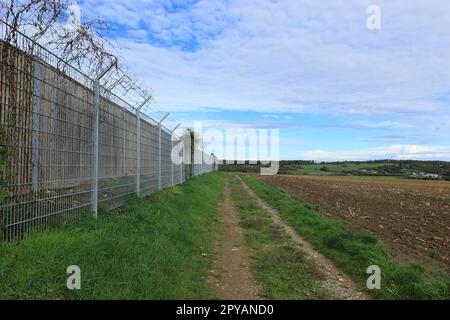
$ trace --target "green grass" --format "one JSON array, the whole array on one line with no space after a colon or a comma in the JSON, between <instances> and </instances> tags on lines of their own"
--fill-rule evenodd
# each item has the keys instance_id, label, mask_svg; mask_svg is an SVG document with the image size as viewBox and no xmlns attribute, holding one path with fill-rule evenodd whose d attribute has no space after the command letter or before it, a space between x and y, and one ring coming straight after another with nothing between
<instances>
[{"instance_id":1,"label":"green grass","mask_svg":"<svg viewBox=\"0 0 450 320\"><path fill-rule=\"evenodd\" d=\"M388 299L450 299L450 278L446 275L428 272L421 264L403 264L392 259L385 248L372 236L361 231L351 228L343 222L326 217L320 213L317 207L307 205L289 194L278 189L271 187L254 177L248 176L243 176L244 181L263 199L280 212L281 217L317 249L334 261L336 265L344 270L356 280L361 289L365 288L367 279L366 270L370 265L378 265L382 272L382 290L371 291L377 298Z\"/></svg>"},{"instance_id":2,"label":"green grass","mask_svg":"<svg viewBox=\"0 0 450 320\"><path fill-rule=\"evenodd\" d=\"M262 298L280 300L319 299L327 298L327 293L317 278L319 273L312 268L295 245L280 227L276 226L267 212L256 205L254 200L250 199L243 188L241 182L236 179L231 179L232 198L241 220L241 225L244 230L247 243L254 253L251 269L258 283L262 284Z\"/></svg>"},{"instance_id":3,"label":"green grass","mask_svg":"<svg viewBox=\"0 0 450 320\"><path fill-rule=\"evenodd\" d=\"M175 187L168 191L157 193L147 200L134 199L120 209L102 212L97 220L87 215L78 221L72 221L55 230L31 234L18 244L0 244L0 299L206 299L213 298L213 293L207 282L207 275L211 262L210 253L206 256L201 254L212 252L213 229L211 226L218 221L218 203L222 196L223 174L217 173L193 178L182 186ZM66 270L69 265L78 265L81 269L82 290L70 292L66 287L67 274Z\"/></svg>"}]
</instances>

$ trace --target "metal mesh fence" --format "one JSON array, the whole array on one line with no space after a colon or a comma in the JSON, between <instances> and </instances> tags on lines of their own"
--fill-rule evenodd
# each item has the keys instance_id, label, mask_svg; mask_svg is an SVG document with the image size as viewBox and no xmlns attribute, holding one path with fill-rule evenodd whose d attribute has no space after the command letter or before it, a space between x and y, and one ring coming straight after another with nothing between
<instances>
[{"instance_id":1,"label":"metal mesh fence","mask_svg":"<svg viewBox=\"0 0 450 320\"><path fill-rule=\"evenodd\" d=\"M192 165L192 171L187 164L177 165L172 162L172 146L181 141L179 137L172 141L172 132L161 123L141 113L112 92L107 92L102 87L96 100L95 81L18 32L14 44L3 42L6 24L0 22L0 47L1 141L2 151L6 156L5 170L0 172L1 190L6 196L0 203L0 240L17 240L33 230L56 225L71 217L77 217L92 210L96 211L97 206L112 208L120 206L134 194L145 196L159 189L182 183L191 175L198 175L215 170L215 165ZM98 140L95 133L98 119Z\"/></svg>"}]
</instances>

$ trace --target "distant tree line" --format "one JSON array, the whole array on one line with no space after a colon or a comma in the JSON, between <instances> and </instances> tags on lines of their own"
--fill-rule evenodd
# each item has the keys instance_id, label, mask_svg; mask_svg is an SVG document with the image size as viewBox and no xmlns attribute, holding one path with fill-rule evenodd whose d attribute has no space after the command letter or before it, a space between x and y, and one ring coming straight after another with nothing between
<instances>
[{"instance_id":1,"label":"distant tree line","mask_svg":"<svg viewBox=\"0 0 450 320\"><path fill-rule=\"evenodd\" d=\"M407 160L399 160L381 159L383 160L361 161L325 162L318 162L310 160L292 160L280 161L280 174L287 174L308 165L314 165L318 164L322 166L320 171L330 171L327 165L336 165L344 167L349 167L352 165L366 165L370 168L370 165L382 165L377 167L377 172L381 174L392 175L404 175L405 170L416 171L420 172L440 175L444 180L450 180L450 162L440 161L429 161ZM260 161L259 163L251 165L248 160L243 164L237 164L235 160L235 164L223 164L219 166L219 171L232 172L259 172L263 166ZM348 170L348 173L355 173L354 171Z\"/></svg>"}]
</instances>

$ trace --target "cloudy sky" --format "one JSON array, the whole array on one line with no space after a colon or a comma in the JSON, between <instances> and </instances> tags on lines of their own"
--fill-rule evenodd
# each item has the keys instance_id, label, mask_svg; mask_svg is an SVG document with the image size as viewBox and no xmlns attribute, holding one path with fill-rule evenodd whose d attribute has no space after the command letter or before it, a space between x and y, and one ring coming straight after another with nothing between
<instances>
[{"instance_id":1,"label":"cloudy sky","mask_svg":"<svg viewBox=\"0 0 450 320\"><path fill-rule=\"evenodd\" d=\"M450 159L450 1L446 0L326 0L154 0L81 0L83 16L103 18L112 27L108 36L117 43L125 62L154 92L157 104L187 124L194 120L203 120L206 127L279 128L281 139L280 152L283 159L341 160L387 158L412 159ZM381 30L368 30L366 8L373 3L381 8Z\"/></svg>"}]
</instances>

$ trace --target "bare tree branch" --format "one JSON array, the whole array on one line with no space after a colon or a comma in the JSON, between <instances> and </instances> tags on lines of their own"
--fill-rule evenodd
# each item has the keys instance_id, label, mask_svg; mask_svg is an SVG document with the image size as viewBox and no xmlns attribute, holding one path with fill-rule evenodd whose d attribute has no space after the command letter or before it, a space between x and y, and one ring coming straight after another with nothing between
<instances>
[{"instance_id":1,"label":"bare tree branch","mask_svg":"<svg viewBox=\"0 0 450 320\"><path fill-rule=\"evenodd\" d=\"M35 42L56 53L62 59L59 63L58 68L64 71L70 64L95 79L98 73L118 58L112 43L102 36L109 30L106 22L100 19L94 19L62 24L61 21L67 21L70 16L68 11L72 4L72 0L0 0L2 7L5 12L5 22L11 26L7 31L4 40L13 45L17 40L17 30L24 33ZM145 90L141 89L130 72L121 68L105 80L104 87L110 91L118 89L124 94L134 91L142 97L151 95Z\"/></svg>"}]
</instances>

